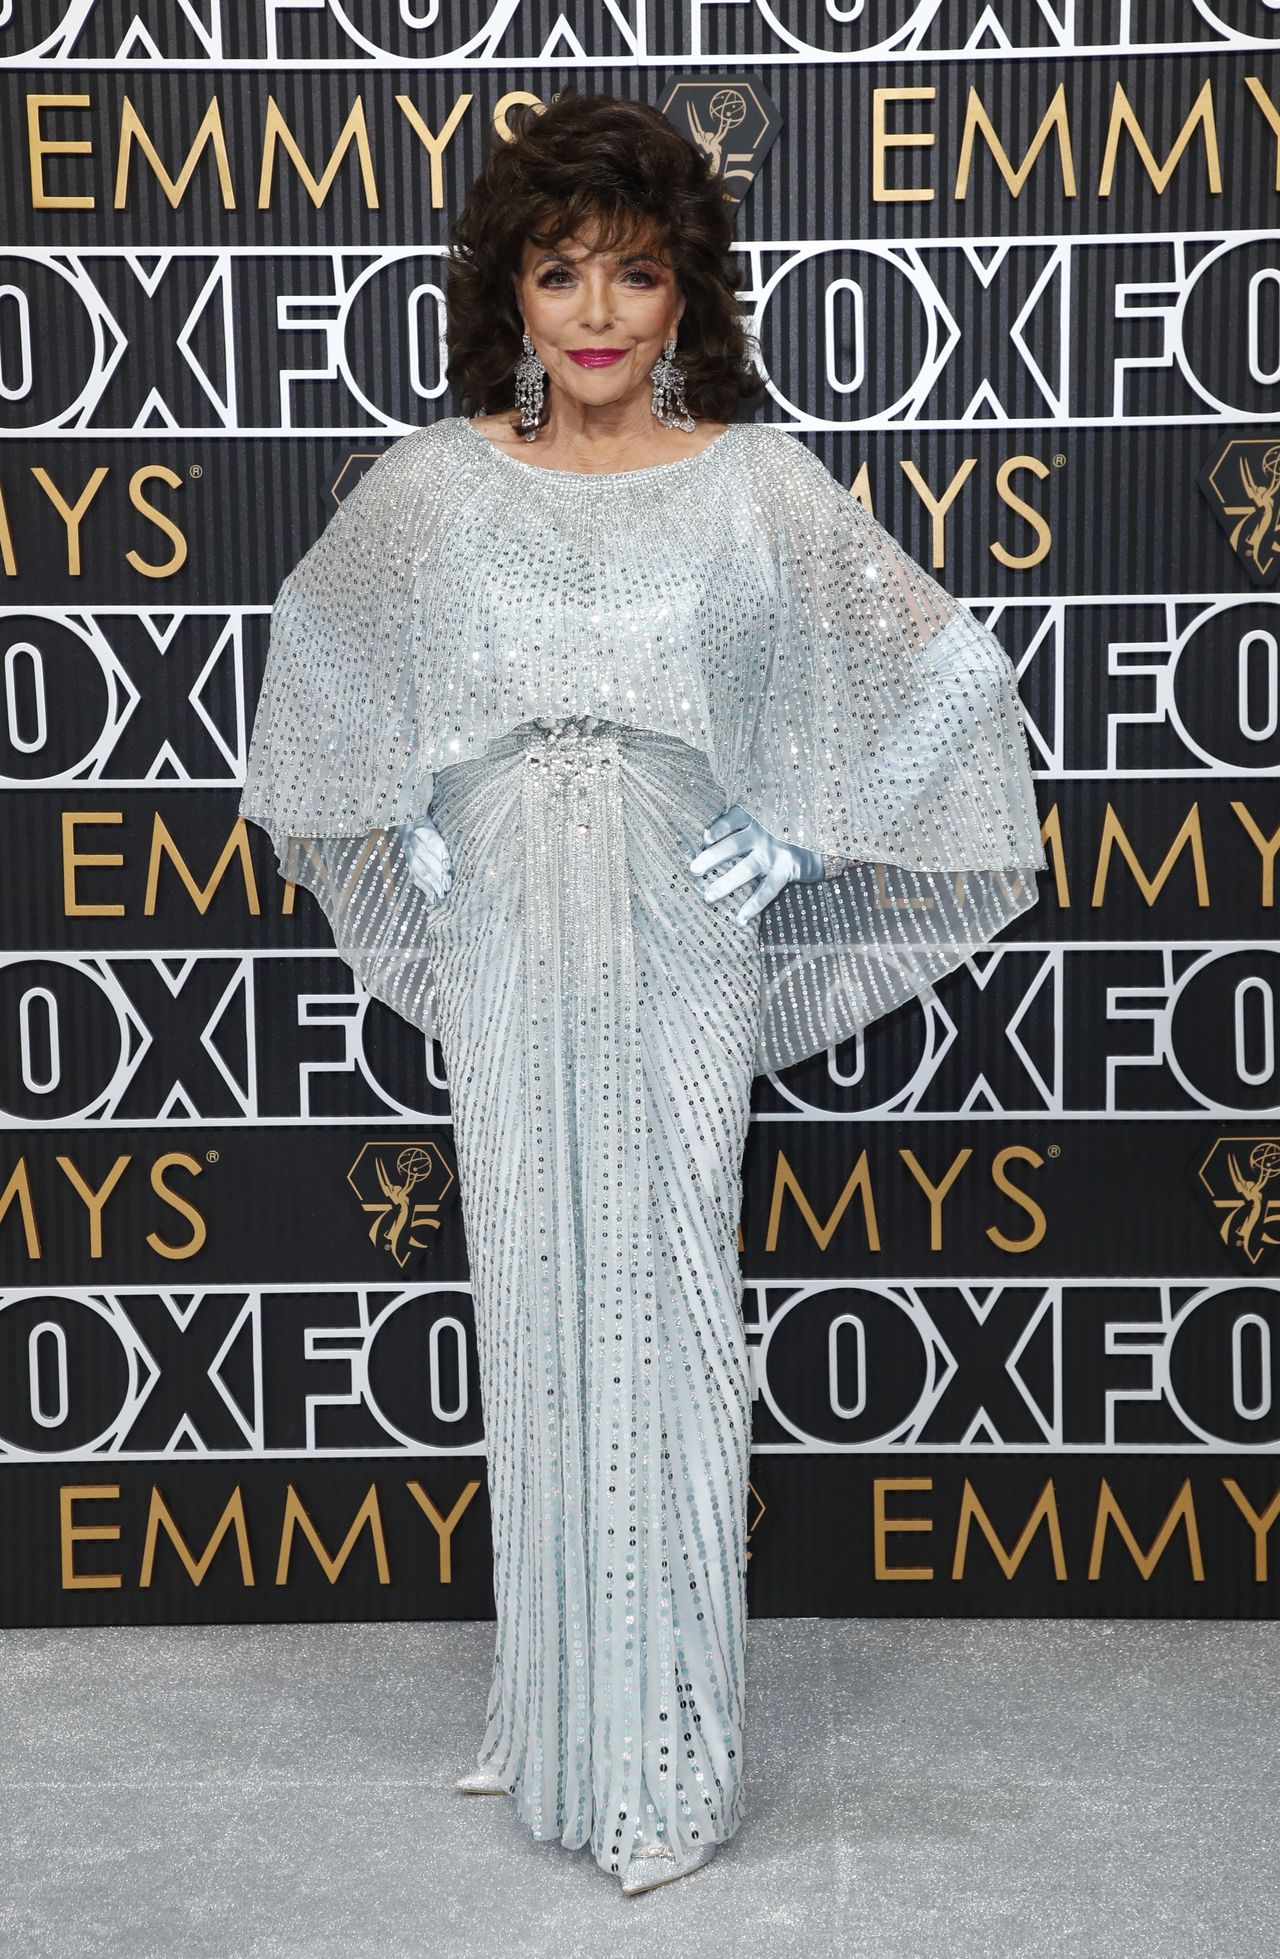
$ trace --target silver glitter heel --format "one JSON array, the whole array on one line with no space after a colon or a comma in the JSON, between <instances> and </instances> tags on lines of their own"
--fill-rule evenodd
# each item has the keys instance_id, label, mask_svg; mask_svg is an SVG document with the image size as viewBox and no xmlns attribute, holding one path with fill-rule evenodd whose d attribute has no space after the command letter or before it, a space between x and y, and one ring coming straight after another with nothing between
<instances>
[{"instance_id":1,"label":"silver glitter heel","mask_svg":"<svg viewBox=\"0 0 1280 1959\"><path fill-rule=\"evenodd\" d=\"M644 1845L633 1851L621 1886L624 1896L635 1896L674 1881L704 1867L714 1856L716 1845L712 1843L695 1847L686 1858L678 1859L666 1844Z\"/></svg>"},{"instance_id":2,"label":"silver glitter heel","mask_svg":"<svg viewBox=\"0 0 1280 1959\"><path fill-rule=\"evenodd\" d=\"M473 1772L460 1778L454 1785L454 1793L466 1795L511 1794L510 1790L503 1780L492 1770L478 1769Z\"/></svg>"}]
</instances>

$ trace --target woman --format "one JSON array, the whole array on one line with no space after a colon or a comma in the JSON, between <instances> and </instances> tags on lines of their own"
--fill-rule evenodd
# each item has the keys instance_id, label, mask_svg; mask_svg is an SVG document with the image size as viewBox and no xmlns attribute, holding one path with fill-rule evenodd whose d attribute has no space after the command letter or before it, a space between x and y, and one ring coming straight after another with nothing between
<instances>
[{"instance_id":1,"label":"woman","mask_svg":"<svg viewBox=\"0 0 1280 1959\"><path fill-rule=\"evenodd\" d=\"M697 1869L742 1817L746 1505L751 1411L735 1232L752 1077L818 1052L927 988L1035 902L1041 846L1017 690L1004 651L786 431L734 418L761 386L735 313L730 209L702 158L655 109L617 99L562 97L494 150L453 230L450 377L480 417L445 417L396 441L369 471L280 589L241 810L271 832L282 873L312 889L364 986L440 1042L449 1082L475 1310L493 1525L497 1643L479 1770L460 1789L510 1791L533 1834L591 1850L631 1893Z\"/></svg>"}]
</instances>

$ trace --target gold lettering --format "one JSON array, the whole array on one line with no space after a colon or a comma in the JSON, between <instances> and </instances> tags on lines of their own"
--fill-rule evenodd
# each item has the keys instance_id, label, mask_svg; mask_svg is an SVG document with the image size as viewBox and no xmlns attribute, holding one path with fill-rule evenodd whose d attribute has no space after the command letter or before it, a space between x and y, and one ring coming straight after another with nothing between
<instances>
[{"instance_id":1,"label":"gold lettering","mask_svg":"<svg viewBox=\"0 0 1280 1959\"><path fill-rule=\"evenodd\" d=\"M1273 1497L1265 1512L1260 1514L1255 1510L1235 1479L1228 1477L1223 1479L1224 1487L1246 1519L1254 1542L1254 1567L1255 1581L1261 1583L1268 1582L1268 1539L1270 1530L1280 1514L1280 1491Z\"/></svg>"},{"instance_id":2,"label":"gold lettering","mask_svg":"<svg viewBox=\"0 0 1280 1959\"><path fill-rule=\"evenodd\" d=\"M1230 806L1259 852L1262 860L1262 874L1260 903L1263 908L1273 908L1275 891L1275 863L1277 850L1280 846L1280 830L1275 831L1269 838L1262 832L1245 804L1234 799Z\"/></svg>"},{"instance_id":3,"label":"gold lettering","mask_svg":"<svg viewBox=\"0 0 1280 1959\"><path fill-rule=\"evenodd\" d=\"M17 565L7 508L2 489L0 489L0 560L7 576L13 577L17 576Z\"/></svg>"},{"instance_id":4,"label":"gold lettering","mask_svg":"<svg viewBox=\"0 0 1280 1959\"><path fill-rule=\"evenodd\" d=\"M899 1154L914 1178L927 1195L930 1207L930 1249L937 1252L942 1246L942 1202L954 1183L957 1176L973 1152L966 1146L955 1156L941 1184L935 1186L929 1179L913 1150L909 1148L900 1149Z\"/></svg>"},{"instance_id":5,"label":"gold lettering","mask_svg":"<svg viewBox=\"0 0 1280 1959\"><path fill-rule=\"evenodd\" d=\"M873 502L868 462L864 459L860 465L853 482L849 487L849 493L858 501L868 513L874 515Z\"/></svg>"},{"instance_id":6,"label":"gold lettering","mask_svg":"<svg viewBox=\"0 0 1280 1959\"><path fill-rule=\"evenodd\" d=\"M892 102L917 100L933 101L937 90L931 86L907 86L873 89L872 145L873 167L872 174L874 202L932 201L935 193L931 187L908 188L889 188L886 178L886 154L890 149L910 147L932 147L936 140L933 131L904 132L888 131L885 113Z\"/></svg>"},{"instance_id":7,"label":"gold lettering","mask_svg":"<svg viewBox=\"0 0 1280 1959\"><path fill-rule=\"evenodd\" d=\"M510 109L517 105L532 105L541 112L547 106L538 95L527 90L513 89L505 92L494 105L491 127L500 139L509 142L513 140L513 133L508 118Z\"/></svg>"},{"instance_id":8,"label":"gold lettering","mask_svg":"<svg viewBox=\"0 0 1280 1959\"><path fill-rule=\"evenodd\" d=\"M1070 908L1069 882L1066 863L1066 856L1062 833L1060 806L1054 801L1046 812L1041 828L1041 834L1049 861L1054 873L1055 898L1059 907L1064 910Z\"/></svg>"},{"instance_id":9,"label":"gold lettering","mask_svg":"<svg viewBox=\"0 0 1280 1959\"><path fill-rule=\"evenodd\" d=\"M1004 566L1018 570L1030 569L1044 561L1051 547L1052 535L1049 525L1041 513L1016 494L1010 486L1015 472L1026 470L1042 479L1051 473L1048 466L1032 455L1017 455L1005 459L997 469L996 482L997 492L1006 506L1024 519L1037 536L1038 542L1034 550L1021 556L1010 553L998 538L989 545L990 553Z\"/></svg>"},{"instance_id":10,"label":"gold lettering","mask_svg":"<svg viewBox=\"0 0 1280 1959\"><path fill-rule=\"evenodd\" d=\"M1077 190L1064 84L1059 83L1018 169L1014 170L975 87L970 82L954 195L957 202L966 199L976 131L980 131L1012 196L1018 198L1040 151L1053 131L1057 139L1063 197L1075 198Z\"/></svg>"},{"instance_id":11,"label":"gold lettering","mask_svg":"<svg viewBox=\"0 0 1280 1959\"><path fill-rule=\"evenodd\" d=\"M37 1219L30 1187L29 1170L26 1159L22 1156L16 1164L8 1181L0 1195L0 1223L5 1217L16 1199L23 1225L24 1245L29 1258L38 1259L42 1256Z\"/></svg>"},{"instance_id":12,"label":"gold lettering","mask_svg":"<svg viewBox=\"0 0 1280 1959\"><path fill-rule=\"evenodd\" d=\"M211 100L176 181L170 177L153 144L148 131L136 113L130 97L126 93L123 102L114 196L114 208L125 209L128 174L135 141L173 209L177 209L187 189L204 149L212 143L224 209L235 210L236 202L219 103L216 98Z\"/></svg>"},{"instance_id":13,"label":"gold lettering","mask_svg":"<svg viewBox=\"0 0 1280 1959\"><path fill-rule=\"evenodd\" d=\"M1208 186L1212 193L1221 194L1222 182L1213 105L1212 84L1206 79L1164 164L1159 165L1122 84L1116 81L1098 193L1103 199L1111 194L1121 132L1127 130L1141 161L1158 192L1163 195L1197 125L1203 131Z\"/></svg>"},{"instance_id":14,"label":"gold lettering","mask_svg":"<svg viewBox=\"0 0 1280 1959\"><path fill-rule=\"evenodd\" d=\"M63 864L63 891L64 917L104 916L124 916L126 907L121 903L106 903L95 905L81 903L76 894L75 870L83 866L121 866L125 860L122 853L82 853L75 846L76 831L80 825L94 823L118 824L123 822L123 811L62 811L61 821Z\"/></svg>"},{"instance_id":15,"label":"gold lettering","mask_svg":"<svg viewBox=\"0 0 1280 1959\"><path fill-rule=\"evenodd\" d=\"M174 1151L161 1156L153 1162L150 1177L151 1186L164 1202L193 1224L193 1232L188 1241L180 1246L171 1245L154 1231L146 1233L146 1244L159 1255L176 1260L189 1258L202 1248L207 1238L207 1224L203 1217L190 1203L169 1188L165 1180L165 1172L176 1166L198 1176L202 1173L203 1165L188 1153Z\"/></svg>"},{"instance_id":16,"label":"gold lettering","mask_svg":"<svg viewBox=\"0 0 1280 1959\"><path fill-rule=\"evenodd\" d=\"M437 210L443 208L445 199L442 167L443 153L473 98L467 93L458 98L439 136L433 135L410 97L399 93L394 99L427 151L430 161L429 175L431 208Z\"/></svg>"},{"instance_id":17,"label":"gold lettering","mask_svg":"<svg viewBox=\"0 0 1280 1959\"><path fill-rule=\"evenodd\" d=\"M1129 866L1148 906L1156 900L1184 847L1190 848L1194 870L1198 905L1203 908L1210 903L1198 804L1194 802L1153 880L1148 878L1112 805L1107 803L1091 901L1094 909L1102 905L1113 847L1118 847Z\"/></svg>"},{"instance_id":18,"label":"gold lettering","mask_svg":"<svg viewBox=\"0 0 1280 1959\"><path fill-rule=\"evenodd\" d=\"M924 1517L888 1518L885 1508L885 1495L891 1491L932 1490L932 1477L903 1477L899 1478L876 1478L873 1483L873 1522L874 1572L877 1580L928 1580L934 1576L933 1567L890 1567L887 1562L885 1539L890 1533L932 1531L932 1520Z\"/></svg>"},{"instance_id":19,"label":"gold lettering","mask_svg":"<svg viewBox=\"0 0 1280 1959\"><path fill-rule=\"evenodd\" d=\"M963 463L940 498L935 497L915 464L909 459L902 459L901 468L930 514L931 524L932 563L935 568L945 565L945 518L959 491L976 465L976 458L970 457Z\"/></svg>"},{"instance_id":20,"label":"gold lettering","mask_svg":"<svg viewBox=\"0 0 1280 1959\"><path fill-rule=\"evenodd\" d=\"M1259 77L1249 75L1244 77L1245 85L1259 106L1274 135L1280 139L1280 112ZM1273 190L1280 193L1280 141L1278 141L1275 150L1275 165L1273 179Z\"/></svg>"},{"instance_id":21,"label":"gold lettering","mask_svg":"<svg viewBox=\"0 0 1280 1959\"><path fill-rule=\"evenodd\" d=\"M141 575L151 578L164 578L174 575L187 562L188 546L184 534L170 518L143 495L141 485L153 479L159 479L173 488L181 487L182 478L166 465L143 465L134 471L129 482L129 496L131 505L173 541L175 548L170 558L162 564L152 565L131 548L125 553L127 562Z\"/></svg>"},{"instance_id":22,"label":"gold lettering","mask_svg":"<svg viewBox=\"0 0 1280 1959\"><path fill-rule=\"evenodd\" d=\"M1108 1520L1113 1522L1145 1581L1149 1580L1178 1522L1182 1521L1187 1534L1189 1559L1193 1578L1198 1582L1203 1582L1204 1573L1194 1507L1189 1479L1185 1479L1148 1553L1143 1553L1105 1477L1101 1479L1094 1535L1088 1571L1089 1580L1097 1580L1101 1571L1103 1548Z\"/></svg>"},{"instance_id":23,"label":"gold lettering","mask_svg":"<svg viewBox=\"0 0 1280 1959\"><path fill-rule=\"evenodd\" d=\"M242 1494L237 1484L199 1560L194 1559L159 1490L152 1485L145 1542L138 1587L145 1589L152 1585L156 1545L160 1528L164 1530L195 1587L200 1586L224 1537L233 1528L238 1547L242 1583L247 1589L255 1586Z\"/></svg>"},{"instance_id":24,"label":"gold lettering","mask_svg":"<svg viewBox=\"0 0 1280 1959\"><path fill-rule=\"evenodd\" d=\"M330 1557L291 1481L288 1485L276 1576L277 1585L287 1584L295 1531L301 1527L330 1583L336 1582L364 1526L368 1524L372 1537L379 1583L385 1585L391 1582L375 1484L371 1486L336 1557Z\"/></svg>"},{"instance_id":25,"label":"gold lettering","mask_svg":"<svg viewBox=\"0 0 1280 1959\"><path fill-rule=\"evenodd\" d=\"M57 140L44 136L41 127L41 116L44 109L88 108L92 102L90 94L35 94L26 96L28 158L32 193L32 208L38 210L93 209L95 201L92 196L56 196L46 191L43 166L45 156L60 154L91 154L93 144L88 140Z\"/></svg>"},{"instance_id":26,"label":"gold lettering","mask_svg":"<svg viewBox=\"0 0 1280 1959\"><path fill-rule=\"evenodd\" d=\"M68 1155L58 1154L55 1160L88 1209L90 1221L90 1256L96 1259L103 1256L102 1235L102 1213L106 1202L132 1159L130 1152L117 1156L104 1182L95 1190L89 1185L72 1159Z\"/></svg>"},{"instance_id":27,"label":"gold lettering","mask_svg":"<svg viewBox=\"0 0 1280 1959\"><path fill-rule=\"evenodd\" d=\"M452 1583L452 1538L458 1522L481 1487L480 1480L470 1480L464 1486L447 1518L443 1515L418 1481L412 1479L406 1486L437 1532L439 1547L439 1578L441 1583Z\"/></svg>"},{"instance_id":28,"label":"gold lettering","mask_svg":"<svg viewBox=\"0 0 1280 1959\"><path fill-rule=\"evenodd\" d=\"M1008 1180L1005 1166L1015 1160L1028 1162L1038 1169L1045 1161L1038 1152L1025 1145L1007 1145L998 1151L992 1163L992 1181L1000 1191L1024 1210L1033 1221L1033 1229L1020 1240L1010 1238L993 1225L986 1228L986 1236L1002 1251L1013 1254L1029 1251L1041 1243L1045 1235L1047 1223L1045 1212L1030 1196Z\"/></svg>"},{"instance_id":29,"label":"gold lettering","mask_svg":"<svg viewBox=\"0 0 1280 1959\"><path fill-rule=\"evenodd\" d=\"M779 1150L776 1161L774 1183L764 1249L770 1252L777 1250L778 1232L784 1193L789 1190L820 1248L825 1250L855 1190L860 1191L869 1250L879 1251L880 1243L866 1150L862 1151L825 1225L820 1223L783 1151Z\"/></svg>"},{"instance_id":30,"label":"gold lettering","mask_svg":"<svg viewBox=\"0 0 1280 1959\"><path fill-rule=\"evenodd\" d=\"M80 539L80 525L84 514L109 472L107 466L99 466L92 473L75 506L69 505L43 466L33 466L32 473L50 501L63 519L67 535L67 565L69 576L81 575Z\"/></svg>"},{"instance_id":31,"label":"gold lettering","mask_svg":"<svg viewBox=\"0 0 1280 1959\"><path fill-rule=\"evenodd\" d=\"M198 885L161 815L157 811L154 815L143 915L150 917L156 913L161 857L167 857L177 871L180 879L201 915L205 913L233 858L238 859L249 898L251 915L258 915L259 905L244 817L237 818L229 833L221 854L204 887Z\"/></svg>"},{"instance_id":32,"label":"gold lettering","mask_svg":"<svg viewBox=\"0 0 1280 1959\"><path fill-rule=\"evenodd\" d=\"M270 203L277 146L282 144L292 161L315 208L320 207L329 191L347 150L355 143L367 208L380 208L362 100L357 97L320 180L314 177L273 96L268 95L258 202L258 209L267 209Z\"/></svg>"},{"instance_id":33,"label":"gold lettering","mask_svg":"<svg viewBox=\"0 0 1280 1959\"><path fill-rule=\"evenodd\" d=\"M954 1580L963 1579L971 1521L976 1520L1008 1581L1013 1579L1041 1523L1046 1525L1051 1543L1055 1578L1065 1582L1067 1575L1064 1548L1052 1479L1047 1480L1012 1552L1006 1552L967 1476L963 1484L960 1513L951 1575Z\"/></svg>"},{"instance_id":34,"label":"gold lettering","mask_svg":"<svg viewBox=\"0 0 1280 1959\"><path fill-rule=\"evenodd\" d=\"M74 1523L74 1505L80 1501L111 1501L120 1499L120 1485L69 1485L60 1487L61 1584L64 1590L93 1589L119 1589L123 1584L119 1573L78 1574L74 1568L74 1544L80 1541L93 1540L118 1540L121 1535L119 1524L89 1526Z\"/></svg>"}]
</instances>

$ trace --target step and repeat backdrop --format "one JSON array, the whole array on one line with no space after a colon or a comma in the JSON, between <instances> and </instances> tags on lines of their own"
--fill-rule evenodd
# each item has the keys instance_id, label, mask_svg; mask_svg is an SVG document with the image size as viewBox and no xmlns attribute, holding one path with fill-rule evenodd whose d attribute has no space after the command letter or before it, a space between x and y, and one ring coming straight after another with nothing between
<instances>
[{"instance_id":1,"label":"step and repeat backdrop","mask_svg":"<svg viewBox=\"0 0 1280 1959\"><path fill-rule=\"evenodd\" d=\"M446 1078L438 1049L356 988L309 896L286 885L236 806L275 592L369 462L406 429L457 411L444 359L447 225L512 105L572 88L654 100L711 157L739 211L739 296L769 383L762 416L797 431L915 556L996 629L1018 669L1050 863L1035 911L937 990L839 1049L756 1085L740 1231L756 1395L749 1580L756 1614L1273 1616L1280 1598L1280 956L1275 925L1280 816L1280 14L1265 0L875 0L789 6L290 0L0 4L0 599L0 1624L485 1617L492 1609L483 1429Z\"/></svg>"}]
</instances>

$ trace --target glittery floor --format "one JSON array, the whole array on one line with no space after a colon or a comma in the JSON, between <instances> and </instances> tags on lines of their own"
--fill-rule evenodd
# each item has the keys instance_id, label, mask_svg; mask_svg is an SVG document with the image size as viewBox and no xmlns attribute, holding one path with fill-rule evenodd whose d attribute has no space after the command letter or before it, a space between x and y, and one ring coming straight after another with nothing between
<instances>
[{"instance_id":1,"label":"glittery floor","mask_svg":"<svg viewBox=\"0 0 1280 1959\"><path fill-rule=\"evenodd\" d=\"M399 1955L841 1955L841 1959L1017 1955L1251 1959L1280 1950L1280 1877L1273 1822L1280 1785L1280 1629L1270 1624L846 1621L753 1621L748 1646L747 1821L708 1868L658 1892L627 1900L586 1853L532 1841L504 1798L457 1798L451 1779L472 1763L494 1635L490 1624L0 1632L0 1952L28 1959L399 1959Z\"/></svg>"}]
</instances>

